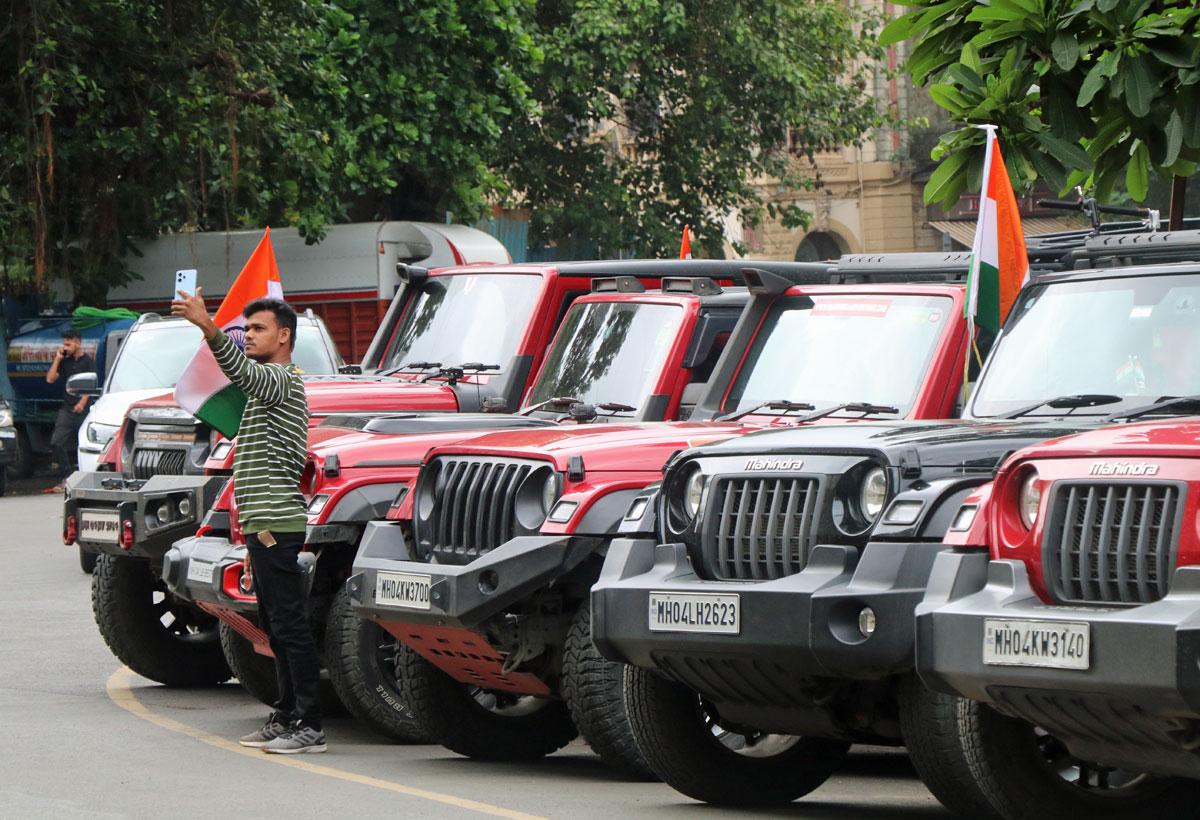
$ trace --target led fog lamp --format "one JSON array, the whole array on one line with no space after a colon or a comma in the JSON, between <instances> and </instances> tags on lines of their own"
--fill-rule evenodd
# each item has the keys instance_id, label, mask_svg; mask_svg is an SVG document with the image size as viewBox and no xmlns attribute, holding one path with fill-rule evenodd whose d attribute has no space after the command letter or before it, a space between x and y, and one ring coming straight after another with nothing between
<instances>
[{"instance_id":1,"label":"led fog lamp","mask_svg":"<svg viewBox=\"0 0 1200 820\"><path fill-rule=\"evenodd\" d=\"M180 515L185 518L189 516L191 511L191 500L185 497L178 501L177 508Z\"/></svg>"},{"instance_id":2,"label":"led fog lamp","mask_svg":"<svg viewBox=\"0 0 1200 820\"><path fill-rule=\"evenodd\" d=\"M165 502L158 506L155 514L157 521L161 524L167 524L170 519L170 510L168 502Z\"/></svg>"},{"instance_id":3,"label":"led fog lamp","mask_svg":"<svg viewBox=\"0 0 1200 820\"><path fill-rule=\"evenodd\" d=\"M970 530L975 520L978 510L978 505L974 504L964 504L959 510L950 526L951 531L964 532Z\"/></svg>"},{"instance_id":4,"label":"led fog lamp","mask_svg":"<svg viewBox=\"0 0 1200 820\"><path fill-rule=\"evenodd\" d=\"M884 521L888 524L905 526L914 524L919 517L925 502L918 500L897 500L892 503L887 512Z\"/></svg>"},{"instance_id":5,"label":"led fog lamp","mask_svg":"<svg viewBox=\"0 0 1200 820\"><path fill-rule=\"evenodd\" d=\"M578 502L565 500L558 502L550 513L547 520L555 523L564 523L570 520L575 511L579 506Z\"/></svg>"},{"instance_id":6,"label":"led fog lamp","mask_svg":"<svg viewBox=\"0 0 1200 820\"><path fill-rule=\"evenodd\" d=\"M1037 472L1031 471L1022 483L1018 501L1018 509L1021 520L1027 528L1032 528L1037 519L1042 493Z\"/></svg>"},{"instance_id":7,"label":"led fog lamp","mask_svg":"<svg viewBox=\"0 0 1200 820\"><path fill-rule=\"evenodd\" d=\"M632 502L624 517L625 520L636 520L641 518L645 511L649 503L649 499L645 497L639 497Z\"/></svg>"},{"instance_id":8,"label":"led fog lamp","mask_svg":"<svg viewBox=\"0 0 1200 820\"><path fill-rule=\"evenodd\" d=\"M862 608L858 616L858 629L864 638L868 638L875 632L877 624L876 614L872 608L868 606Z\"/></svg>"},{"instance_id":9,"label":"led fog lamp","mask_svg":"<svg viewBox=\"0 0 1200 820\"><path fill-rule=\"evenodd\" d=\"M322 512L330 500L330 495L313 495L307 510L309 515L316 515Z\"/></svg>"},{"instance_id":10,"label":"led fog lamp","mask_svg":"<svg viewBox=\"0 0 1200 820\"><path fill-rule=\"evenodd\" d=\"M684 507L690 519L694 518L698 511L705 483L705 475L697 468L687 479L684 489Z\"/></svg>"},{"instance_id":11,"label":"led fog lamp","mask_svg":"<svg viewBox=\"0 0 1200 820\"><path fill-rule=\"evenodd\" d=\"M870 521L874 522L878 517L887 501L887 495L888 485L885 471L880 467L873 467L865 476L860 489L859 501L861 513Z\"/></svg>"}]
</instances>

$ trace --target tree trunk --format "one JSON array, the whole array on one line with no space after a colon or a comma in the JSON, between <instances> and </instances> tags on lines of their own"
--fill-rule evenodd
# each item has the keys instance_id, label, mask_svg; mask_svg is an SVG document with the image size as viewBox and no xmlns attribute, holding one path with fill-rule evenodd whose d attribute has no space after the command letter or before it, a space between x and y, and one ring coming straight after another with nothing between
<instances>
[{"instance_id":1,"label":"tree trunk","mask_svg":"<svg viewBox=\"0 0 1200 820\"><path fill-rule=\"evenodd\" d=\"M1172 182L1168 228L1172 231L1181 230L1183 226L1184 209L1186 196L1187 178L1176 175Z\"/></svg>"}]
</instances>

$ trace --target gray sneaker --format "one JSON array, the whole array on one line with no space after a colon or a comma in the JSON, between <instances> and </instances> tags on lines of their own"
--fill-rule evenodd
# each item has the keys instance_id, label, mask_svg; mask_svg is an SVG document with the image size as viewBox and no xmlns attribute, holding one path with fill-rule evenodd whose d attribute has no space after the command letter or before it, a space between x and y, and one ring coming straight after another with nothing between
<instances>
[{"instance_id":1,"label":"gray sneaker","mask_svg":"<svg viewBox=\"0 0 1200 820\"><path fill-rule=\"evenodd\" d=\"M322 731L305 725L301 723L295 723L284 733L262 746L264 752L274 754L288 754L321 753L327 751L326 740Z\"/></svg>"},{"instance_id":2,"label":"gray sneaker","mask_svg":"<svg viewBox=\"0 0 1200 820\"><path fill-rule=\"evenodd\" d=\"M262 728L239 739L239 743L243 746L255 748L261 748L290 730L291 726L283 720L279 713L273 712Z\"/></svg>"}]
</instances>

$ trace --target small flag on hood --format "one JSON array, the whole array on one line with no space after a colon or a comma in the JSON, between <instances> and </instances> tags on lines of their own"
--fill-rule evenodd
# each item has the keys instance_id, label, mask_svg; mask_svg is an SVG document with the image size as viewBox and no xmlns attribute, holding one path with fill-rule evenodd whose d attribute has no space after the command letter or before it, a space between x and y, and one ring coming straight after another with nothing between
<instances>
[{"instance_id":1,"label":"small flag on hood","mask_svg":"<svg viewBox=\"0 0 1200 820\"><path fill-rule=\"evenodd\" d=\"M679 259L691 259L692 257L689 226L685 225L683 230L679 255Z\"/></svg>"},{"instance_id":2,"label":"small flag on hood","mask_svg":"<svg viewBox=\"0 0 1200 820\"><path fill-rule=\"evenodd\" d=\"M988 329L994 334L998 332L1016 297L1029 275L1029 265L1017 202L1001 153L995 126L982 126L987 136L976 231L974 236L967 288L966 317L972 327L977 324Z\"/></svg>"},{"instance_id":3,"label":"small flag on hood","mask_svg":"<svg viewBox=\"0 0 1200 820\"><path fill-rule=\"evenodd\" d=\"M247 398L242 390L228 380L218 365L209 347L205 343L197 352L184 370L175 388L174 397L179 405L229 439L237 434ZM270 237L269 227L220 305L213 320L222 331L235 337L244 335L245 322L242 312L247 304L264 297L283 299L282 285Z\"/></svg>"}]
</instances>

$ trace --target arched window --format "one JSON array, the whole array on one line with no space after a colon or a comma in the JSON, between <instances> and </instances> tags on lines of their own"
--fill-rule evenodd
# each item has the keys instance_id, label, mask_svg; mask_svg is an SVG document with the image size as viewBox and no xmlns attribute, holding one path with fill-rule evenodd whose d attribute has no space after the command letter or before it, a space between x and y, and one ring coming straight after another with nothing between
<instances>
[{"instance_id":1,"label":"arched window","mask_svg":"<svg viewBox=\"0 0 1200 820\"><path fill-rule=\"evenodd\" d=\"M835 259L846 251L845 243L835 234L822 231L815 231L807 234L801 242L795 254L795 262L812 262Z\"/></svg>"}]
</instances>

